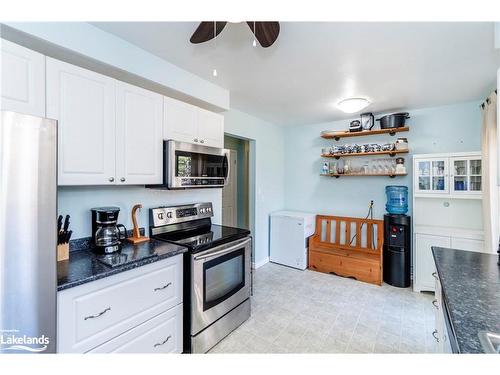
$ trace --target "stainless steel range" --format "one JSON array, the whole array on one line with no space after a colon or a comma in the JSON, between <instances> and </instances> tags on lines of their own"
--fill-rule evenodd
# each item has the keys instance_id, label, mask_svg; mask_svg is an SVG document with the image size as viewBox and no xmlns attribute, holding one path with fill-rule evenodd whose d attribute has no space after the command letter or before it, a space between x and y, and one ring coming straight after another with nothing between
<instances>
[{"instance_id":1,"label":"stainless steel range","mask_svg":"<svg viewBox=\"0 0 500 375\"><path fill-rule=\"evenodd\" d=\"M194 204L150 209L150 234L152 238L188 247L190 251L185 253L184 264L184 353L205 353L232 331L250 317L251 269L251 238L248 230L212 224L213 208L211 203L198 203Z\"/></svg>"}]
</instances>

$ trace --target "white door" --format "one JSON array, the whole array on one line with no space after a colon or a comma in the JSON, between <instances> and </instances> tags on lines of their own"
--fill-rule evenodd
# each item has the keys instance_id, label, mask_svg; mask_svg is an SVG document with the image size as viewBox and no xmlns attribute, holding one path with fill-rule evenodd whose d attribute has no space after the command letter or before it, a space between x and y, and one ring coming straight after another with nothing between
<instances>
[{"instance_id":1,"label":"white door","mask_svg":"<svg viewBox=\"0 0 500 375\"><path fill-rule=\"evenodd\" d=\"M224 143L224 116L216 113L202 109L198 109L198 137L199 143L203 144L207 146L222 148Z\"/></svg>"},{"instance_id":2,"label":"white door","mask_svg":"<svg viewBox=\"0 0 500 375\"><path fill-rule=\"evenodd\" d=\"M115 184L115 81L110 78L82 68L53 59L47 57L47 117L58 120L58 185L102 185Z\"/></svg>"},{"instance_id":3,"label":"white door","mask_svg":"<svg viewBox=\"0 0 500 375\"><path fill-rule=\"evenodd\" d=\"M41 117L45 117L45 56L39 53L0 38L0 53L1 57L0 62L1 78L0 95L0 109L12 111Z\"/></svg>"},{"instance_id":4,"label":"white door","mask_svg":"<svg viewBox=\"0 0 500 375\"><path fill-rule=\"evenodd\" d=\"M168 97L164 97L164 123L163 138L190 143L198 143L197 116L196 107L188 104Z\"/></svg>"},{"instance_id":5,"label":"white door","mask_svg":"<svg viewBox=\"0 0 500 375\"><path fill-rule=\"evenodd\" d=\"M116 170L117 184L158 184L162 182L163 139L162 135L163 123L163 99L162 95L134 86L121 82L117 82L116 135Z\"/></svg>"},{"instance_id":6,"label":"white door","mask_svg":"<svg viewBox=\"0 0 500 375\"><path fill-rule=\"evenodd\" d=\"M414 188L416 193L445 194L449 192L449 185L448 162L447 158L431 158L429 159L415 159L414 174L415 172L414 183Z\"/></svg>"},{"instance_id":7,"label":"white door","mask_svg":"<svg viewBox=\"0 0 500 375\"><path fill-rule=\"evenodd\" d=\"M432 275L436 270L431 247L436 246L449 248L451 245L451 241L450 237L421 234L415 234L415 263L414 268L415 282L414 289L417 291L434 291L435 287L435 279Z\"/></svg>"},{"instance_id":8,"label":"white door","mask_svg":"<svg viewBox=\"0 0 500 375\"><path fill-rule=\"evenodd\" d=\"M270 261L296 268L303 269L307 268L306 250L304 232L304 219L284 216L271 216L271 236L270 257Z\"/></svg>"},{"instance_id":9,"label":"white door","mask_svg":"<svg viewBox=\"0 0 500 375\"><path fill-rule=\"evenodd\" d=\"M236 227L237 225L237 188L237 150L229 150L229 163L230 167L227 185L222 189L222 225Z\"/></svg>"},{"instance_id":10,"label":"white door","mask_svg":"<svg viewBox=\"0 0 500 375\"><path fill-rule=\"evenodd\" d=\"M451 248L455 249L471 251L478 252L485 252L485 245L484 241L471 239L452 237L451 240Z\"/></svg>"}]
</instances>

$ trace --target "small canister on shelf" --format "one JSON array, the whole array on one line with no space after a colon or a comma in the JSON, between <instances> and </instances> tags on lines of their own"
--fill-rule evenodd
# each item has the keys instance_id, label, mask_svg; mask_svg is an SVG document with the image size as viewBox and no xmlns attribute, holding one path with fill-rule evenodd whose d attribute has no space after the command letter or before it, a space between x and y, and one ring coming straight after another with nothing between
<instances>
[{"instance_id":1,"label":"small canister on shelf","mask_svg":"<svg viewBox=\"0 0 500 375\"><path fill-rule=\"evenodd\" d=\"M398 138L395 143L395 147L397 151L404 151L408 150L408 142L407 138Z\"/></svg>"},{"instance_id":2,"label":"small canister on shelf","mask_svg":"<svg viewBox=\"0 0 500 375\"><path fill-rule=\"evenodd\" d=\"M405 163L405 159L403 157L399 157L397 158L396 159L396 173L399 174L405 174L406 172L406 168L404 164Z\"/></svg>"}]
</instances>

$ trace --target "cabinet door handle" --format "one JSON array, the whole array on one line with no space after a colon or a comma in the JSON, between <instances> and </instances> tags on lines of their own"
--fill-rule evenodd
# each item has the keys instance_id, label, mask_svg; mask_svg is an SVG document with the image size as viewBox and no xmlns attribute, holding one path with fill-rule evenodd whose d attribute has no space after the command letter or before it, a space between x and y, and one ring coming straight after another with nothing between
<instances>
[{"instance_id":1,"label":"cabinet door handle","mask_svg":"<svg viewBox=\"0 0 500 375\"><path fill-rule=\"evenodd\" d=\"M85 320L97 318L101 316L112 309L110 307L109 308L108 306L106 309L99 313L95 315L86 316L84 319Z\"/></svg>"},{"instance_id":2,"label":"cabinet door handle","mask_svg":"<svg viewBox=\"0 0 500 375\"><path fill-rule=\"evenodd\" d=\"M109 179L109 182L114 182L114 177L109 177L108 181Z\"/></svg>"},{"instance_id":3,"label":"cabinet door handle","mask_svg":"<svg viewBox=\"0 0 500 375\"><path fill-rule=\"evenodd\" d=\"M121 182L125 182L127 180L123 177L121 177L120 180Z\"/></svg>"},{"instance_id":4,"label":"cabinet door handle","mask_svg":"<svg viewBox=\"0 0 500 375\"><path fill-rule=\"evenodd\" d=\"M195 137L194 142L198 142L198 139L196 138Z\"/></svg>"},{"instance_id":5,"label":"cabinet door handle","mask_svg":"<svg viewBox=\"0 0 500 375\"><path fill-rule=\"evenodd\" d=\"M436 309L440 309L439 308L437 304L437 299L434 299L432 302L432 303Z\"/></svg>"},{"instance_id":6,"label":"cabinet door handle","mask_svg":"<svg viewBox=\"0 0 500 375\"><path fill-rule=\"evenodd\" d=\"M164 289L165 289L171 285L172 285L172 282L170 282L165 285L164 286L155 288L154 291L160 291Z\"/></svg>"},{"instance_id":7,"label":"cabinet door handle","mask_svg":"<svg viewBox=\"0 0 500 375\"><path fill-rule=\"evenodd\" d=\"M438 280L437 273L435 272L433 272L432 275L436 280Z\"/></svg>"},{"instance_id":8,"label":"cabinet door handle","mask_svg":"<svg viewBox=\"0 0 500 375\"><path fill-rule=\"evenodd\" d=\"M203 138L202 140L201 138L200 143L202 143L203 145L204 141Z\"/></svg>"},{"instance_id":9,"label":"cabinet door handle","mask_svg":"<svg viewBox=\"0 0 500 375\"><path fill-rule=\"evenodd\" d=\"M161 346L168 342L171 338L171 335L169 335L165 340L160 343L158 343L154 344L154 348L159 347L157 346Z\"/></svg>"},{"instance_id":10,"label":"cabinet door handle","mask_svg":"<svg viewBox=\"0 0 500 375\"><path fill-rule=\"evenodd\" d=\"M437 342L439 343L439 338L436 336L438 332L439 331L435 330L432 332L432 334L436 341Z\"/></svg>"}]
</instances>

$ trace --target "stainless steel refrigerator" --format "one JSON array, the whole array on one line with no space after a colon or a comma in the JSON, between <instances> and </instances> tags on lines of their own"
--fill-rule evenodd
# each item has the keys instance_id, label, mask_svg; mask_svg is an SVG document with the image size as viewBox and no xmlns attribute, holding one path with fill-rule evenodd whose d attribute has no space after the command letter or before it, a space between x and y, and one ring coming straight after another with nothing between
<instances>
[{"instance_id":1,"label":"stainless steel refrigerator","mask_svg":"<svg viewBox=\"0 0 500 375\"><path fill-rule=\"evenodd\" d=\"M5 111L1 111L0 134L0 353L56 353L56 310L57 276L56 272L57 212L57 121Z\"/></svg>"}]
</instances>

